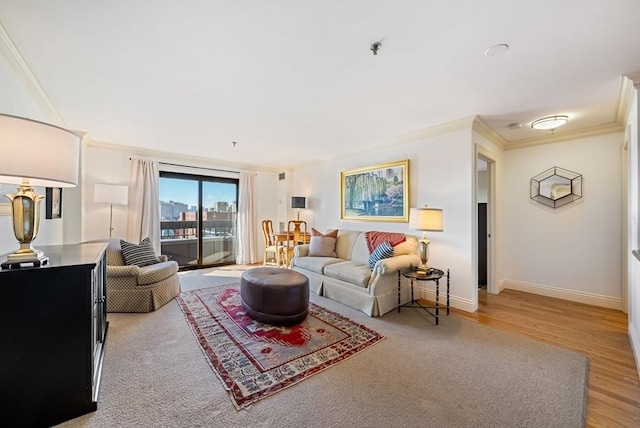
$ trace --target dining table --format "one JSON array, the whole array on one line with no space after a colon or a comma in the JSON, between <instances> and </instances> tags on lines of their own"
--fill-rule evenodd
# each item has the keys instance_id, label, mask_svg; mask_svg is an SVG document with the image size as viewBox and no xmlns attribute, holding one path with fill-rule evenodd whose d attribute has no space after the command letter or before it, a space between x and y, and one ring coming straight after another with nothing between
<instances>
[{"instance_id":1,"label":"dining table","mask_svg":"<svg viewBox=\"0 0 640 428\"><path fill-rule=\"evenodd\" d=\"M281 253L279 250L277 253L277 262L278 266L282 263L288 269L289 259L289 250L302 243L309 244L311 238L310 234L298 234L297 240L294 232L281 231L274 233L274 238L276 242L276 245L282 245L283 249L282 253L284 256L284 260L280 260ZM288 244L292 242L292 245Z\"/></svg>"}]
</instances>

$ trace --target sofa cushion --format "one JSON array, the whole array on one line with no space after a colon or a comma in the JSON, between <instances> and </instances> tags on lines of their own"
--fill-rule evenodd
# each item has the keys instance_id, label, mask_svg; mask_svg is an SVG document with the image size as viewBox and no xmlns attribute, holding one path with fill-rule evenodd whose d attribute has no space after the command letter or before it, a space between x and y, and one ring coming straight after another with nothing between
<instances>
[{"instance_id":1,"label":"sofa cushion","mask_svg":"<svg viewBox=\"0 0 640 428\"><path fill-rule=\"evenodd\" d=\"M319 274L323 274L325 266L336 263L339 263L345 261L342 259L331 257L300 257L296 258L294 262L296 267L299 267Z\"/></svg>"},{"instance_id":2,"label":"sofa cushion","mask_svg":"<svg viewBox=\"0 0 640 428\"><path fill-rule=\"evenodd\" d=\"M338 233L337 229L331 230L323 234L314 228L312 228L308 255L318 257L337 257L335 250L337 234Z\"/></svg>"},{"instance_id":3,"label":"sofa cushion","mask_svg":"<svg viewBox=\"0 0 640 428\"><path fill-rule=\"evenodd\" d=\"M394 249L391 245L389 241L384 241L377 246L372 252L369 257L369 265L372 270L376 263L380 260L388 258L394 256Z\"/></svg>"},{"instance_id":4,"label":"sofa cushion","mask_svg":"<svg viewBox=\"0 0 640 428\"><path fill-rule=\"evenodd\" d=\"M141 241L139 245L128 242L124 240L120 240L121 249L124 260L127 265L135 265L142 267L160 262L156 254L150 239L147 237Z\"/></svg>"},{"instance_id":5,"label":"sofa cushion","mask_svg":"<svg viewBox=\"0 0 640 428\"><path fill-rule=\"evenodd\" d=\"M330 264L324 267L324 275L333 278L341 280L363 287L367 287L372 273L371 270L367 264L360 263L352 261L341 261L343 262Z\"/></svg>"},{"instance_id":6,"label":"sofa cushion","mask_svg":"<svg viewBox=\"0 0 640 428\"><path fill-rule=\"evenodd\" d=\"M318 257L337 257L335 250L336 238L326 237L312 236L310 240L309 250L308 255Z\"/></svg>"},{"instance_id":7,"label":"sofa cushion","mask_svg":"<svg viewBox=\"0 0 640 428\"><path fill-rule=\"evenodd\" d=\"M314 228L312 228L311 231L311 236L324 237L328 237L337 238L338 233L338 229L332 229L324 233L324 234L320 232Z\"/></svg>"}]
</instances>

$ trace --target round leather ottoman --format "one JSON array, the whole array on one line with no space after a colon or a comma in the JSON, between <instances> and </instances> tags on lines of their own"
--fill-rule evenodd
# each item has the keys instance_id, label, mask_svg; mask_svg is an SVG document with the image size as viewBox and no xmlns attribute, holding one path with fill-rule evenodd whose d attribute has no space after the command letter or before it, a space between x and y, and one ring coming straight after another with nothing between
<instances>
[{"instance_id":1,"label":"round leather ottoman","mask_svg":"<svg viewBox=\"0 0 640 428\"><path fill-rule=\"evenodd\" d=\"M309 292L309 283L307 277L295 271L279 268L263 267L250 269L244 272L241 277L241 297L244 310L251 318L265 323L277 325L294 325L303 321L306 317L308 312Z\"/></svg>"}]
</instances>

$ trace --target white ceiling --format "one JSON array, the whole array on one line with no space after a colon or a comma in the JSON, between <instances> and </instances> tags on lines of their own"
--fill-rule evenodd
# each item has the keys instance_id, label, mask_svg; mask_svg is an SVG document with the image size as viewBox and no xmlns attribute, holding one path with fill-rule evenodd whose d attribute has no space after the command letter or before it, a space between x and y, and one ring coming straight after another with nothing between
<instances>
[{"instance_id":1,"label":"white ceiling","mask_svg":"<svg viewBox=\"0 0 640 428\"><path fill-rule=\"evenodd\" d=\"M458 119L478 115L505 140L514 141L550 133L529 129L532 120L548 115L567 114L571 121L556 133L615 123L622 75L640 71L640 0L572 1L254 1L55 1L1 0L0 20L68 128L88 132L94 141L275 168L334 157L339 153ZM487 48L502 43L510 45L505 55L485 57ZM375 57L369 47L376 40L383 43ZM523 127L513 130L506 126L520 122Z\"/></svg>"}]
</instances>

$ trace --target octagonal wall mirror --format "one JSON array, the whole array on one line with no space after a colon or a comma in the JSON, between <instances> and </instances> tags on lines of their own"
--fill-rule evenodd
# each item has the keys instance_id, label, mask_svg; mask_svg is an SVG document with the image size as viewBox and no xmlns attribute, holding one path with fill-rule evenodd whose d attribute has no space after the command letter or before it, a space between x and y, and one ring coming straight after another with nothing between
<instances>
[{"instance_id":1,"label":"octagonal wall mirror","mask_svg":"<svg viewBox=\"0 0 640 428\"><path fill-rule=\"evenodd\" d=\"M557 208L582 198L582 175L559 167L553 167L530 179L530 195L533 200L553 208Z\"/></svg>"}]
</instances>

